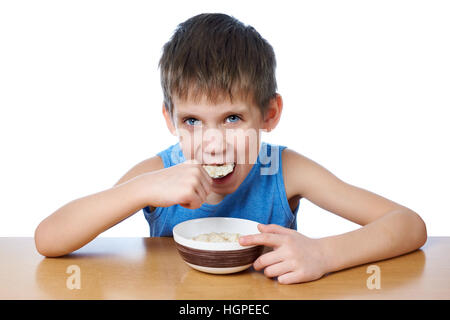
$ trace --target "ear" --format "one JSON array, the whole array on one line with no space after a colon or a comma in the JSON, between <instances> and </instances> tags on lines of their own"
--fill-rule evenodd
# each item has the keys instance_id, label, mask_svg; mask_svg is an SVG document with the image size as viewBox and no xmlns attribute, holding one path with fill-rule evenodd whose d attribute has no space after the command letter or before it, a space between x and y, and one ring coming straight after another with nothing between
<instances>
[{"instance_id":1,"label":"ear","mask_svg":"<svg viewBox=\"0 0 450 320\"><path fill-rule=\"evenodd\" d=\"M168 128L172 135L177 136L177 134L176 129L171 116L167 110L164 103L162 105L162 110L164 118L165 118L166 124Z\"/></svg>"},{"instance_id":2,"label":"ear","mask_svg":"<svg viewBox=\"0 0 450 320\"><path fill-rule=\"evenodd\" d=\"M263 124L263 129L265 129L265 131L269 132L274 129L277 125L280 119L282 112L283 106L283 102L282 98L280 94L276 93L276 96L270 100L269 105L264 115Z\"/></svg>"}]
</instances>

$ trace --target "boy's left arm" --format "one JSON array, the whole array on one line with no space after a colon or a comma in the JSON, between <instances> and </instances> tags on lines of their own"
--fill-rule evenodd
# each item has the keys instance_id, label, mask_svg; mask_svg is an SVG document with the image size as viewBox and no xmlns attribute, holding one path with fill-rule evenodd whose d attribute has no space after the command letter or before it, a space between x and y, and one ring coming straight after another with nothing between
<instances>
[{"instance_id":1,"label":"boy's left arm","mask_svg":"<svg viewBox=\"0 0 450 320\"><path fill-rule=\"evenodd\" d=\"M363 226L356 230L339 235L316 239L309 238L296 231L275 225L258 225L262 234L240 237L240 244L245 245L261 244L274 248L274 250L259 257L254 264L255 270L264 269L266 276L273 277L277 276L280 283L294 283L315 280L327 273L351 267L400 255L418 249L426 242L427 233L425 224L418 214L410 209L369 191L348 184L339 179L330 172L315 162L289 149L284 149L283 154L283 171L290 172L285 176L285 184L290 190L314 203L324 209Z\"/></svg>"}]
</instances>

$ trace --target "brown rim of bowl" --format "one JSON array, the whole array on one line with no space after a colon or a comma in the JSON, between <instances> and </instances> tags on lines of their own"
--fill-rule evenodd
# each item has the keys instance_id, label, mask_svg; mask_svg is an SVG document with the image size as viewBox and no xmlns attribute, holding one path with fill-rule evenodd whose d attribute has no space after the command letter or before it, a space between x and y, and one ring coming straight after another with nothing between
<instances>
[{"instance_id":1,"label":"brown rim of bowl","mask_svg":"<svg viewBox=\"0 0 450 320\"><path fill-rule=\"evenodd\" d=\"M262 245L244 249L234 250L222 250L222 251L194 249L175 243L179 253L186 262L196 265L206 267L213 267L220 268L241 266L253 263L261 254L264 248Z\"/></svg>"}]
</instances>

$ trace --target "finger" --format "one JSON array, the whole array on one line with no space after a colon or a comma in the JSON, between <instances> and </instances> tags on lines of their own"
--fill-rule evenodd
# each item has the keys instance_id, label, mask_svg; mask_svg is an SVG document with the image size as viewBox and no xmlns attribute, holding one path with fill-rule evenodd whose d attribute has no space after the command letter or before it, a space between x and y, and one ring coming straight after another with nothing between
<instances>
[{"instance_id":1,"label":"finger","mask_svg":"<svg viewBox=\"0 0 450 320\"><path fill-rule=\"evenodd\" d=\"M201 162L197 161L199 160L193 159L187 159L182 163L189 164L201 164Z\"/></svg>"},{"instance_id":2,"label":"finger","mask_svg":"<svg viewBox=\"0 0 450 320\"><path fill-rule=\"evenodd\" d=\"M197 190L197 188L195 188L194 187L193 192L190 193L188 198L186 199L187 201L180 205L182 206L189 209L196 209L200 207L204 201L202 201L201 196Z\"/></svg>"},{"instance_id":3,"label":"finger","mask_svg":"<svg viewBox=\"0 0 450 320\"><path fill-rule=\"evenodd\" d=\"M207 195L202 184L203 183L199 183L199 185L195 187L195 191L199 198L201 204L202 203L206 201L206 199Z\"/></svg>"},{"instance_id":4,"label":"finger","mask_svg":"<svg viewBox=\"0 0 450 320\"><path fill-rule=\"evenodd\" d=\"M195 200L191 200L191 201L184 203L182 203L179 205L188 209L196 209L201 207L201 202L200 202L197 197Z\"/></svg>"},{"instance_id":5,"label":"finger","mask_svg":"<svg viewBox=\"0 0 450 320\"><path fill-rule=\"evenodd\" d=\"M278 282L282 284L289 284L298 283L303 281L302 278L301 273L298 271L290 271L292 272L288 272L279 276L278 277Z\"/></svg>"},{"instance_id":6,"label":"finger","mask_svg":"<svg viewBox=\"0 0 450 320\"><path fill-rule=\"evenodd\" d=\"M200 208L203 202L198 194L196 194L196 195L192 201L190 203L190 209L196 209Z\"/></svg>"},{"instance_id":7,"label":"finger","mask_svg":"<svg viewBox=\"0 0 450 320\"><path fill-rule=\"evenodd\" d=\"M282 276L287 273L290 273L292 270L291 265L286 261L282 261L284 262L277 263L269 266L264 269L264 274L268 277L278 277Z\"/></svg>"},{"instance_id":8,"label":"finger","mask_svg":"<svg viewBox=\"0 0 450 320\"><path fill-rule=\"evenodd\" d=\"M258 258L254 262L253 266L255 270L260 270L270 265L272 265L278 263L282 261L282 258L280 254L277 250L274 250L262 255Z\"/></svg>"},{"instance_id":9,"label":"finger","mask_svg":"<svg viewBox=\"0 0 450 320\"><path fill-rule=\"evenodd\" d=\"M209 175L206 170L202 165L200 165L201 171L207 182L208 182L209 186L212 186L213 182L213 178L209 176Z\"/></svg>"},{"instance_id":10,"label":"finger","mask_svg":"<svg viewBox=\"0 0 450 320\"><path fill-rule=\"evenodd\" d=\"M202 186L205 191L207 195L211 193L212 185L212 178L207 174L205 169L203 167L201 171L206 173L206 176L204 175L201 176L200 179Z\"/></svg>"},{"instance_id":11,"label":"finger","mask_svg":"<svg viewBox=\"0 0 450 320\"><path fill-rule=\"evenodd\" d=\"M291 234L294 230L287 228L281 226L276 224L268 224L270 225L262 224L258 224L258 230L264 233L286 234Z\"/></svg>"},{"instance_id":12,"label":"finger","mask_svg":"<svg viewBox=\"0 0 450 320\"><path fill-rule=\"evenodd\" d=\"M203 166L201 162L200 162L195 159L191 159L183 162L183 164L191 164L199 168L202 174L208 182L211 186L213 182L213 181L211 177L209 175L206 170Z\"/></svg>"},{"instance_id":13,"label":"finger","mask_svg":"<svg viewBox=\"0 0 450 320\"><path fill-rule=\"evenodd\" d=\"M244 236L239 237L239 243L244 246L253 245L264 245L275 248L281 245L283 241L284 237L284 236L276 234L270 233L262 233L258 234Z\"/></svg>"}]
</instances>

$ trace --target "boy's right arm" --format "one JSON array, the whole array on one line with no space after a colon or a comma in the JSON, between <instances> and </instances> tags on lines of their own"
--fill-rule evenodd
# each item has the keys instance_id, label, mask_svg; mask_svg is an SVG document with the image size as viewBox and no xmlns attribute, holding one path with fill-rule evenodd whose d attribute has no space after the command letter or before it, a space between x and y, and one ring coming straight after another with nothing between
<instances>
[{"instance_id":1,"label":"boy's right arm","mask_svg":"<svg viewBox=\"0 0 450 320\"><path fill-rule=\"evenodd\" d=\"M69 202L41 222L35 230L35 242L38 252L45 256L52 257L61 256L72 252L80 248L108 229L145 207L170 206L178 203L188 208L197 208L206 200L206 196L210 191L211 179L201 165L193 163L184 163L164 169L160 156L155 156L140 163L127 172L112 188Z\"/></svg>"}]
</instances>

